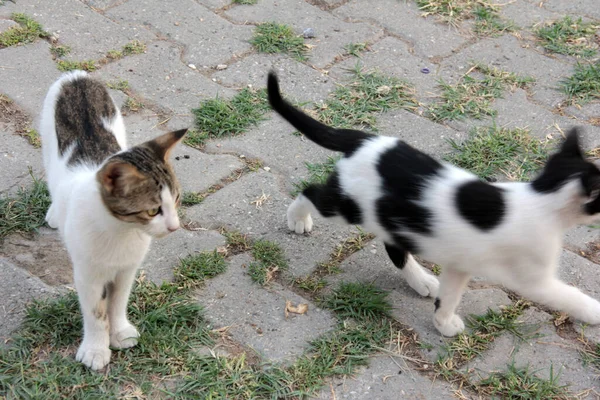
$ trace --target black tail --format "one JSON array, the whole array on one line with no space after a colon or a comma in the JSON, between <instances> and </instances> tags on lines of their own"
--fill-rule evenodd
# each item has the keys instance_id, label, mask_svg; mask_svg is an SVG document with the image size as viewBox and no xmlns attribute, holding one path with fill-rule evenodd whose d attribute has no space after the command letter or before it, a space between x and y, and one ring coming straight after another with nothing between
<instances>
[{"instance_id":1,"label":"black tail","mask_svg":"<svg viewBox=\"0 0 600 400\"><path fill-rule=\"evenodd\" d=\"M268 76L268 82L267 86L268 94L268 98L272 108L308 138L321 146L334 151L342 152L349 155L357 149L361 145L364 140L374 136L374 135L361 131L349 129L338 129L330 127L312 118L290 104L290 103L283 99L280 93L278 81L275 73L271 71Z\"/></svg>"}]
</instances>

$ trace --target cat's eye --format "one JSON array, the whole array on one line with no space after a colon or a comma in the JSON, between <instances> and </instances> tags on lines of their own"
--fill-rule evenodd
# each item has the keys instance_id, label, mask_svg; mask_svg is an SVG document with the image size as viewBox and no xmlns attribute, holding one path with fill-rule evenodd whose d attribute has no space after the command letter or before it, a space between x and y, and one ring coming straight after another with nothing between
<instances>
[{"instance_id":1,"label":"cat's eye","mask_svg":"<svg viewBox=\"0 0 600 400\"><path fill-rule=\"evenodd\" d=\"M147 210L147 214L152 217L156 216L161 210L161 208L159 207L157 208L155 208Z\"/></svg>"}]
</instances>

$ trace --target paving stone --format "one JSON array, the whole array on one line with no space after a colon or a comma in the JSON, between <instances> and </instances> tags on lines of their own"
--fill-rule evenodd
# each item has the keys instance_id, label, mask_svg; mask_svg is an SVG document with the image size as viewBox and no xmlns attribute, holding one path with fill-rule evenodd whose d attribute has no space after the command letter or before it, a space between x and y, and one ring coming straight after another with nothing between
<instances>
[{"instance_id":1,"label":"paving stone","mask_svg":"<svg viewBox=\"0 0 600 400\"><path fill-rule=\"evenodd\" d=\"M128 0L83 0L83 3L87 5L91 8L95 10L98 10L103 11L109 8L119 4L122 3Z\"/></svg>"},{"instance_id":2,"label":"paving stone","mask_svg":"<svg viewBox=\"0 0 600 400\"><path fill-rule=\"evenodd\" d=\"M436 329L433 324L434 307L432 298L419 296L405 281L398 270L389 259L382 242L375 238L368 246L347 258L341 265L342 273L330 276L327 280L331 288L335 288L341 282L358 282L371 283L384 290L388 291L388 299L393 307L392 315L399 321L414 329L418 333L420 342L431 347L423 351L423 355L432 362L436 360L439 354L443 354L443 345L452 339L444 338ZM505 293L498 289L468 289L458 309L458 313L463 319L472 314L478 315L486 313L488 308L497 309L502 305L511 304Z\"/></svg>"},{"instance_id":3,"label":"paving stone","mask_svg":"<svg viewBox=\"0 0 600 400\"><path fill-rule=\"evenodd\" d=\"M30 115L35 116L39 115L45 95L50 86L61 74L52 60L49 51L50 45L42 40L32 44L0 49L0 58L2 62L2 68L0 68L0 81L2 85L0 92L6 95ZM35 82L35 84L25 84L25 82Z\"/></svg>"},{"instance_id":4,"label":"paving stone","mask_svg":"<svg viewBox=\"0 0 600 400\"><path fill-rule=\"evenodd\" d=\"M431 121L426 118L404 110L396 110L382 114L378 119L378 133L382 135L397 137L418 149L428 154L440 159L452 150L448 140L453 140L460 141L466 138L465 133L456 131L445 126Z\"/></svg>"},{"instance_id":5,"label":"paving stone","mask_svg":"<svg viewBox=\"0 0 600 400\"><path fill-rule=\"evenodd\" d=\"M386 400L407 399L432 400L453 398L453 387L440 378L433 382L418 373L407 368L404 362L400 357L386 356L378 356L370 360L368 367L362 369L352 377L342 378L336 378L314 398L321 400L350 399L369 399Z\"/></svg>"},{"instance_id":6,"label":"paving stone","mask_svg":"<svg viewBox=\"0 0 600 400\"><path fill-rule=\"evenodd\" d=\"M333 80L326 75L304 64L298 62L286 56L278 54L252 54L238 62L232 64L225 70L215 72L212 76L217 82L229 87L242 88L251 85L256 88L265 87L267 82L267 74L271 69L277 73L282 91L286 98L299 103L323 101L335 88Z\"/></svg>"},{"instance_id":7,"label":"paving stone","mask_svg":"<svg viewBox=\"0 0 600 400\"><path fill-rule=\"evenodd\" d=\"M179 261L187 256L206 251L214 251L217 247L226 245L225 237L214 231L192 231L181 229L163 238L153 240L148 254L143 263L141 268L149 279L160 285L164 281L171 281L173 278L173 269L179 265Z\"/></svg>"},{"instance_id":8,"label":"paving stone","mask_svg":"<svg viewBox=\"0 0 600 400\"><path fill-rule=\"evenodd\" d=\"M324 334L335 327L337 321L328 312L320 309L308 300L301 297L276 283L272 283L269 287L265 288L253 283L246 271L246 266L253 261L249 255L245 254L231 259L226 272L206 282L205 286L198 291L197 299L205 308L206 316L215 328L229 327L226 332L236 341L252 348L270 362L291 362L306 350L309 342ZM286 319L284 312L287 299L295 305L303 303L308 304L307 314L299 315L292 314ZM231 310L239 310L235 314Z\"/></svg>"},{"instance_id":9,"label":"paving stone","mask_svg":"<svg viewBox=\"0 0 600 400\"><path fill-rule=\"evenodd\" d=\"M571 15L577 15L588 16L592 18L600 19L600 10L598 7L598 3L594 0L582 0L572 1L551 0L542 2L544 8L564 14Z\"/></svg>"},{"instance_id":10,"label":"paving stone","mask_svg":"<svg viewBox=\"0 0 600 400\"><path fill-rule=\"evenodd\" d=\"M413 46L417 55L424 57L446 56L458 49L467 42L467 38L458 34L456 30L447 25L436 23L434 18L422 18L417 6L414 2L401 2L393 0L381 0L376 3L366 2L349 2L335 10L333 14L358 21L373 21L380 26L410 42Z\"/></svg>"},{"instance_id":11,"label":"paving stone","mask_svg":"<svg viewBox=\"0 0 600 400\"><path fill-rule=\"evenodd\" d=\"M504 372L513 361L516 368L527 368L539 378L549 380L551 372L558 380L558 384L569 385L570 390L574 393L597 387L599 383L584 366L576 348L569 342L557 335L549 314L535 309L527 309L521 320L533 327L539 324L539 329L524 341L509 333L505 333L496 339L488 350L481 356L476 358L465 366L462 370L471 374L471 380L485 379L492 372Z\"/></svg>"},{"instance_id":12,"label":"paving stone","mask_svg":"<svg viewBox=\"0 0 600 400\"><path fill-rule=\"evenodd\" d=\"M360 58L350 57L331 68L330 75L337 80L343 82L349 78L348 69L353 69L358 62L366 70L376 70L385 75L395 77L407 81L415 87L417 99L422 102L428 103L437 91L437 84L439 77L437 73L438 65L421 56L417 56L407 43L394 37L386 37L370 46L370 51L363 52ZM428 74L421 72L425 67L429 70Z\"/></svg>"},{"instance_id":13,"label":"paving stone","mask_svg":"<svg viewBox=\"0 0 600 400\"><path fill-rule=\"evenodd\" d=\"M600 102L596 101L597 102L590 102L586 104L580 105L575 105L564 108L565 112L577 118L577 119L586 120L592 118L598 119L600 115ZM595 123L598 125L598 122Z\"/></svg>"},{"instance_id":14,"label":"paving stone","mask_svg":"<svg viewBox=\"0 0 600 400\"><path fill-rule=\"evenodd\" d=\"M320 163L338 154L321 147L307 139L293 134L295 130L290 124L278 115L271 114L271 118L263 122L243 135L236 137L210 141L207 146L207 152L224 153L229 153L233 152L244 155L248 158L257 158L264 161L264 166L286 178L282 183L287 193L291 193L295 188L293 183L298 182L302 179L308 179L309 173L305 163Z\"/></svg>"},{"instance_id":15,"label":"paving stone","mask_svg":"<svg viewBox=\"0 0 600 400\"><path fill-rule=\"evenodd\" d=\"M5 238L0 249L0 256L26 271L30 274L39 278L46 284L52 286L69 285L73 285L73 278L72 265L67 251L57 230L52 229L45 227L40 227L37 233L30 235L24 235L16 234Z\"/></svg>"},{"instance_id":16,"label":"paving stone","mask_svg":"<svg viewBox=\"0 0 600 400\"><path fill-rule=\"evenodd\" d=\"M531 89L533 99L551 108L561 103L566 97L557 90L559 81L572 74L572 65L564 61L548 57L528 47L528 43L519 40L511 35L505 35L497 38L483 39L467 47L460 52L445 59L439 73L446 81L453 82L469 70L472 61L479 61L519 75L532 77L537 80Z\"/></svg>"},{"instance_id":17,"label":"paving stone","mask_svg":"<svg viewBox=\"0 0 600 400\"><path fill-rule=\"evenodd\" d=\"M289 274L293 276L302 276L311 272L318 262L327 261L332 251L338 244L352 235L354 231L350 226L336 224L319 217L314 218L315 227L311 235L297 235L287 230L286 211L292 200L280 191L277 177L273 174L262 171L245 176L208 197L200 204L186 209L187 218L200 223L203 228L210 228L223 226L249 234L252 239L265 239L278 243L284 251L289 264ZM251 203L265 194L269 199L259 208Z\"/></svg>"},{"instance_id":18,"label":"paving stone","mask_svg":"<svg viewBox=\"0 0 600 400\"><path fill-rule=\"evenodd\" d=\"M197 3L209 8L209 9L216 10L232 4L233 3L229 0L197 0ZM238 7L243 7L243 5L234 5Z\"/></svg>"},{"instance_id":19,"label":"paving stone","mask_svg":"<svg viewBox=\"0 0 600 400\"><path fill-rule=\"evenodd\" d=\"M31 16L43 26L44 30L59 38L60 44L69 46L72 51L64 58L74 60L95 59L102 58L109 50L120 50L124 45L133 40L147 41L156 37L145 29L141 29L123 24L117 24L78 1L72 0L47 0L45 1L30 1L26 4L19 4L18 8L23 12Z\"/></svg>"},{"instance_id":20,"label":"paving stone","mask_svg":"<svg viewBox=\"0 0 600 400\"><path fill-rule=\"evenodd\" d=\"M218 96L226 98L233 96L235 92L216 84L196 71L191 69L181 62L181 49L177 46L166 41L157 41L148 44L147 53L129 56L105 66L95 74L106 81L123 79L128 81L132 90L137 93L142 93L144 99L148 99L161 107L166 108L177 114L189 114L191 109L198 107L200 101L214 98ZM153 68L147 68L150 64Z\"/></svg>"},{"instance_id":21,"label":"paving stone","mask_svg":"<svg viewBox=\"0 0 600 400\"><path fill-rule=\"evenodd\" d=\"M43 167L42 163L41 150L33 147L25 138L15 134L13 129L6 129L7 127L0 123L0 139L2 143L0 150L0 194L15 194L19 188L32 186L32 179L30 173L30 167L33 176L37 178L43 176Z\"/></svg>"},{"instance_id":22,"label":"paving stone","mask_svg":"<svg viewBox=\"0 0 600 400\"><path fill-rule=\"evenodd\" d=\"M503 17L512 21L522 28L531 28L542 22L559 18L559 15L535 4L529 3L525 1L517 1L504 4L500 9L500 15Z\"/></svg>"},{"instance_id":23,"label":"paving stone","mask_svg":"<svg viewBox=\"0 0 600 400\"><path fill-rule=\"evenodd\" d=\"M587 259L567 250L563 250L560 261L559 277L568 283L580 289L585 293L600 301L600 277L598 273L600 265L594 263ZM586 338L600 344L600 325L592 326L588 326L578 321L574 321L574 328L579 333L584 332Z\"/></svg>"},{"instance_id":24,"label":"paving stone","mask_svg":"<svg viewBox=\"0 0 600 400\"><path fill-rule=\"evenodd\" d=\"M34 299L42 299L57 293L57 290L45 284L38 278L17 267L5 257L0 257L0 293L2 293L2 304L0 307L0 340L0 346L3 346L10 335L19 325L23 318L26 305Z\"/></svg>"},{"instance_id":25,"label":"paving stone","mask_svg":"<svg viewBox=\"0 0 600 400\"><path fill-rule=\"evenodd\" d=\"M585 225L581 225L568 231L565 235L564 241L567 248L576 253L577 253L577 249L585 250L589 242L600 240L600 229Z\"/></svg>"},{"instance_id":26,"label":"paving stone","mask_svg":"<svg viewBox=\"0 0 600 400\"><path fill-rule=\"evenodd\" d=\"M232 24L201 5L192 0L182 0L175 2L170 2L143 0L131 0L117 7L112 8L105 14L119 22L124 21L140 27L148 27L161 36L185 45L186 50L181 57L186 64L194 64L197 68L214 67L251 49L251 45L247 42L252 37L252 27Z\"/></svg>"},{"instance_id":27,"label":"paving stone","mask_svg":"<svg viewBox=\"0 0 600 400\"><path fill-rule=\"evenodd\" d=\"M349 43L359 43L368 41L381 35L382 29L363 23L349 23L326 12L315 12L318 8L309 4L302 0L290 0L283 2L279 0L261 0L258 4L248 7L234 7L226 11L225 15L230 19L239 23L261 23L274 21L292 26L299 35L307 28L313 28L316 32L316 38L305 40L305 43L316 46L309 52L308 64L314 65L321 68L334 61L334 58L344 52L343 47Z\"/></svg>"},{"instance_id":28,"label":"paving stone","mask_svg":"<svg viewBox=\"0 0 600 400\"><path fill-rule=\"evenodd\" d=\"M8 20L0 19L0 33L8 30L14 27L17 27L19 24L11 20Z\"/></svg>"}]
</instances>

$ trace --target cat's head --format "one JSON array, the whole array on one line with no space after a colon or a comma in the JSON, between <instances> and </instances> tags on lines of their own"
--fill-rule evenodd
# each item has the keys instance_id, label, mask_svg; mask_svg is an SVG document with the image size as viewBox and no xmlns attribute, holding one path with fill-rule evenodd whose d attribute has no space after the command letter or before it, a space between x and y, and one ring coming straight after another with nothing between
<instances>
[{"instance_id":1,"label":"cat's head","mask_svg":"<svg viewBox=\"0 0 600 400\"><path fill-rule=\"evenodd\" d=\"M177 211L180 201L180 187L172 168L168 160L170 152L183 137L187 129L167 133L152 140L141 144L111 157L107 160L97 174L102 200L109 211L115 218L130 223L139 225L142 230L154 237L161 237L178 229L180 225Z\"/></svg>"},{"instance_id":2,"label":"cat's head","mask_svg":"<svg viewBox=\"0 0 600 400\"><path fill-rule=\"evenodd\" d=\"M534 189L541 193L550 193L559 191L569 183L573 182L577 183L579 199L581 205L581 209L584 219L591 220L596 218L600 218L600 169L598 165L586 159L579 143L579 136L577 128L572 128L568 133L558 152L552 155L549 159L540 176L535 179L532 183Z\"/></svg>"}]
</instances>

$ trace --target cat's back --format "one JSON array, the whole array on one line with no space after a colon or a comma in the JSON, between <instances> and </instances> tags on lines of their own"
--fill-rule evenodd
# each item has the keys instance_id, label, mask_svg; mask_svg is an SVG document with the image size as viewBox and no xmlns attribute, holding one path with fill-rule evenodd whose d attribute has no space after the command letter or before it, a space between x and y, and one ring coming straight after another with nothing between
<instances>
[{"instance_id":1,"label":"cat's back","mask_svg":"<svg viewBox=\"0 0 600 400\"><path fill-rule=\"evenodd\" d=\"M42 117L42 140L45 147L44 154L47 168L51 168L52 161L57 159L71 167L79 165L98 166L108 157L122 150L125 146L125 131L120 112L103 84L82 71L74 71L62 75L49 90L44 106Z\"/></svg>"}]
</instances>

